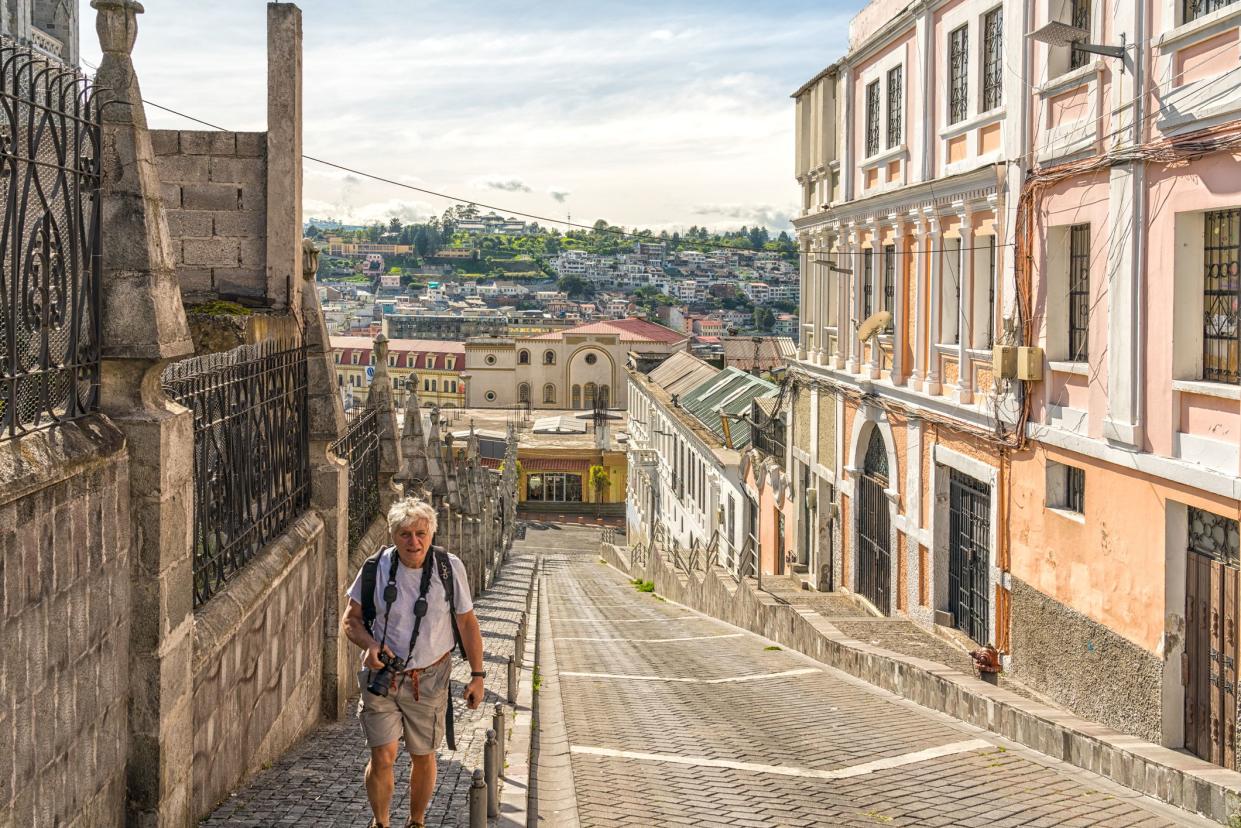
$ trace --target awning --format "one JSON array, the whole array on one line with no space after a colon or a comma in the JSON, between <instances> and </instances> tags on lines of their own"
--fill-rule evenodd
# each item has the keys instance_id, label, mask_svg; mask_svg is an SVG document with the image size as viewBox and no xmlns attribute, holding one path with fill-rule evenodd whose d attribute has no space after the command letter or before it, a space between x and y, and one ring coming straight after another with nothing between
<instances>
[{"instance_id":1,"label":"awning","mask_svg":"<svg viewBox=\"0 0 1241 828\"><path fill-rule=\"evenodd\" d=\"M533 472L569 472L587 475L591 466L597 464L587 460L556 458L530 458L521 460L523 468L527 475Z\"/></svg>"}]
</instances>

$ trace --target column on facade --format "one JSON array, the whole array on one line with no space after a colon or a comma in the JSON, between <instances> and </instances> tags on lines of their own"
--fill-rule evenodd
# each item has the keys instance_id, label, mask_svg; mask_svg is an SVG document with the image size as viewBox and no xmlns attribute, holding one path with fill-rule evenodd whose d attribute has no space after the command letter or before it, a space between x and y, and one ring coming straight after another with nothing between
<instances>
[{"instance_id":1,"label":"column on facade","mask_svg":"<svg viewBox=\"0 0 1241 828\"><path fill-rule=\"evenodd\" d=\"M851 259L848 248L849 233L846 228L838 227L834 240L834 254L832 258L835 262L837 270L833 275L834 281L834 295L837 335L834 353L833 367L839 370L844 369L848 362L850 322L849 318L851 278L852 274Z\"/></svg>"},{"instance_id":2,"label":"column on facade","mask_svg":"<svg viewBox=\"0 0 1241 828\"><path fill-rule=\"evenodd\" d=\"M973 399L972 386L972 373L968 353L972 338L971 312L974 304L974 234L972 210L967 206L960 216L959 232L960 236L958 274L959 281L958 296L958 334L957 338L958 378L956 389L956 400L962 403L971 403Z\"/></svg>"},{"instance_id":3,"label":"column on facade","mask_svg":"<svg viewBox=\"0 0 1241 828\"><path fill-rule=\"evenodd\" d=\"M806 360L819 345L817 336L814 336L814 278L815 256L813 236L804 231L797 234L798 246L802 252L802 272L800 276L799 310L797 340L797 359ZM813 331L808 336L807 331Z\"/></svg>"},{"instance_id":4,"label":"column on facade","mask_svg":"<svg viewBox=\"0 0 1241 828\"><path fill-rule=\"evenodd\" d=\"M857 227L851 224L845 232L844 258L848 276L840 280L847 286L842 307L840 334L845 341L845 351L846 355L845 370L850 373L859 372L861 365L861 347L856 337L856 321L860 321L861 289L862 268L861 263L861 250Z\"/></svg>"},{"instance_id":5,"label":"column on facade","mask_svg":"<svg viewBox=\"0 0 1241 828\"><path fill-rule=\"evenodd\" d=\"M927 250L929 246L928 238L929 224L925 216L918 214L914 219L912 240L914 261L914 282L911 303L911 313L913 317L915 340L912 344L913 358L911 385L918 390L923 390L923 384L927 374L927 325L924 310L927 295L928 269Z\"/></svg>"},{"instance_id":6,"label":"column on facade","mask_svg":"<svg viewBox=\"0 0 1241 828\"><path fill-rule=\"evenodd\" d=\"M894 251L895 257L894 270L893 307L888 309L892 314L893 338L893 352L891 372L891 381L896 385L904 385L907 368L904 354L907 343L905 300L907 287L906 283L905 268L907 257L904 246L908 243L906 222L903 217L893 221L891 225L894 236Z\"/></svg>"},{"instance_id":7,"label":"column on facade","mask_svg":"<svg viewBox=\"0 0 1241 828\"><path fill-rule=\"evenodd\" d=\"M871 250L871 269L869 289L871 293L870 310L873 315L880 307L881 303L883 263L883 245L881 233L882 227L873 219L868 228ZM869 338L868 376L872 379L879 379L882 365L882 350L877 334ZM864 307L858 317L859 322L864 322ZM859 347L863 347L863 343L859 342ZM868 355L863 351L864 358ZM862 260L859 256L859 266Z\"/></svg>"},{"instance_id":8,"label":"column on facade","mask_svg":"<svg viewBox=\"0 0 1241 828\"><path fill-rule=\"evenodd\" d=\"M816 364L826 365L830 359L829 337L831 325L830 315L831 297L830 247L831 241L829 233L825 230L820 230L816 235L816 339Z\"/></svg>"},{"instance_id":9,"label":"column on facade","mask_svg":"<svg viewBox=\"0 0 1241 828\"><path fill-rule=\"evenodd\" d=\"M940 337L940 312L942 308L942 254L944 239L941 225L937 215L929 215L928 222L927 249L929 253L929 286L925 304L926 322L924 335L920 338L926 340L925 358L927 367L924 388L925 392L931 395L940 395L942 387L936 348Z\"/></svg>"}]
</instances>

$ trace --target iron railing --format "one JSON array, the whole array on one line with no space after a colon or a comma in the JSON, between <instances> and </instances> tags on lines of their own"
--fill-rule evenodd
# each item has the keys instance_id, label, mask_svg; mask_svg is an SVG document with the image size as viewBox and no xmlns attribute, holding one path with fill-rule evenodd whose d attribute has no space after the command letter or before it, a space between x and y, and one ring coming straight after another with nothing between
<instances>
[{"instance_id":1,"label":"iron railing","mask_svg":"<svg viewBox=\"0 0 1241 828\"><path fill-rule=\"evenodd\" d=\"M1089 284L1091 249L1091 229L1089 224L1074 225L1070 230L1069 316L1068 323L1068 347L1070 361L1085 361L1089 355L1088 340L1090 310L1089 299Z\"/></svg>"},{"instance_id":2,"label":"iron railing","mask_svg":"<svg viewBox=\"0 0 1241 828\"><path fill-rule=\"evenodd\" d=\"M173 363L164 370L163 384L166 394L194 412L194 605L205 603L254 556L284 531L309 505L309 448L307 402L307 359L304 345L270 341Z\"/></svg>"},{"instance_id":3,"label":"iron railing","mask_svg":"<svg viewBox=\"0 0 1241 828\"><path fill-rule=\"evenodd\" d=\"M870 83L866 89L866 157L875 156L880 150L880 85L878 80Z\"/></svg>"},{"instance_id":4,"label":"iron railing","mask_svg":"<svg viewBox=\"0 0 1241 828\"><path fill-rule=\"evenodd\" d=\"M892 149L899 145L902 139L903 113L903 66L897 66L887 72L887 126L886 145L888 149Z\"/></svg>"},{"instance_id":5,"label":"iron railing","mask_svg":"<svg viewBox=\"0 0 1241 828\"><path fill-rule=\"evenodd\" d=\"M986 14L983 19L982 90L981 110L985 112L999 107L1003 100L1003 51L1002 6Z\"/></svg>"},{"instance_id":6,"label":"iron railing","mask_svg":"<svg viewBox=\"0 0 1241 828\"><path fill-rule=\"evenodd\" d=\"M954 626L981 644L990 643L989 626L990 605L989 592L990 535L990 513L991 493L990 486L954 469L949 469L949 610L953 617Z\"/></svg>"},{"instance_id":7,"label":"iron railing","mask_svg":"<svg viewBox=\"0 0 1241 828\"><path fill-rule=\"evenodd\" d=\"M1203 328L1203 380L1235 384L1241 381L1241 278L1241 209L1206 212L1204 219L1204 305Z\"/></svg>"},{"instance_id":8,"label":"iron railing","mask_svg":"<svg viewBox=\"0 0 1241 828\"><path fill-rule=\"evenodd\" d=\"M0 40L0 210L4 215L0 233L0 411L0 441L88 414L97 408L99 379L101 237L100 232L100 128L94 88L84 75L5 40Z\"/></svg>"},{"instance_id":9,"label":"iron railing","mask_svg":"<svg viewBox=\"0 0 1241 828\"><path fill-rule=\"evenodd\" d=\"M953 124L965 119L968 112L968 26L961 26L949 35L949 123Z\"/></svg>"},{"instance_id":10,"label":"iron railing","mask_svg":"<svg viewBox=\"0 0 1241 828\"><path fill-rule=\"evenodd\" d=\"M1182 24L1190 22L1217 10L1233 4L1239 0L1182 0Z\"/></svg>"},{"instance_id":11,"label":"iron railing","mask_svg":"<svg viewBox=\"0 0 1241 828\"><path fill-rule=\"evenodd\" d=\"M1091 23L1091 5L1090 0L1071 0L1071 22L1074 27L1090 32L1092 28ZM1081 49L1075 43L1070 46L1070 60L1069 65L1070 69L1076 69L1086 65L1091 59L1091 54Z\"/></svg>"},{"instance_id":12,"label":"iron railing","mask_svg":"<svg viewBox=\"0 0 1241 828\"><path fill-rule=\"evenodd\" d=\"M379 467L380 451L378 429L377 409L367 407L351 421L345 434L331 446L331 452L348 462L348 541L350 550L355 549L373 520L380 512L379 483Z\"/></svg>"}]
</instances>

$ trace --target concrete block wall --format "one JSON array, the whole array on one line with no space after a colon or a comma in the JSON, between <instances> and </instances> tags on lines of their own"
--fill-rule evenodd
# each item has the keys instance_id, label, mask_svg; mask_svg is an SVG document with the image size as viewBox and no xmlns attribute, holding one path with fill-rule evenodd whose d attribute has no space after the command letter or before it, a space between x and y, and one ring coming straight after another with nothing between
<instances>
[{"instance_id":1,"label":"concrete block wall","mask_svg":"<svg viewBox=\"0 0 1241 828\"><path fill-rule=\"evenodd\" d=\"M192 816L200 820L252 774L276 759L319 721L321 691L324 595L319 588L324 564L324 524L316 512L307 512L229 582L225 589L196 611L194 625Z\"/></svg>"},{"instance_id":2,"label":"concrete block wall","mask_svg":"<svg viewBox=\"0 0 1241 828\"><path fill-rule=\"evenodd\" d=\"M151 132L176 266L184 301L188 305L219 298L254 307L272 307L267 288L267 133L247 133L164 130Z\"/></svg>"},{"instance_id":3,"label":"concrete block wall","mask_svg":"<svg viewBox=\"0 0 1241 828\"><path fill-rule=\"evenodd\" d=\"M0 643L0 825L99 826L123 823L128 739L130 576L128 465L123 436L106 418L99 416L0 443Z\"/></svg>"}]
</instances>

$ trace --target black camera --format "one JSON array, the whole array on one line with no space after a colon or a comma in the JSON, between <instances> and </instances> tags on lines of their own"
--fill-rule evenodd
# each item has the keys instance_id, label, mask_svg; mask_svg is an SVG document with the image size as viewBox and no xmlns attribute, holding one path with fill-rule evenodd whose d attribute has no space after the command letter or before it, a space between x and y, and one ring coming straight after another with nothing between
<instances>
[{"instance_id":1,"label":"black camera","mask_svg":"<svg viewBox=\"0 0 1241 828\"><path fill-rule=\"evenodd\" d=\"M367 688L368 692L377 696L386 697L393 677L405 670L405 661L394 655L389 655L381 650L377 657L384 665L383 669L373 673L372 678Z\"/></svg>"}]
</instances>

